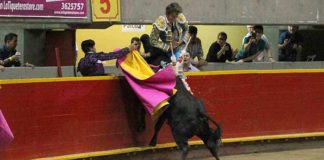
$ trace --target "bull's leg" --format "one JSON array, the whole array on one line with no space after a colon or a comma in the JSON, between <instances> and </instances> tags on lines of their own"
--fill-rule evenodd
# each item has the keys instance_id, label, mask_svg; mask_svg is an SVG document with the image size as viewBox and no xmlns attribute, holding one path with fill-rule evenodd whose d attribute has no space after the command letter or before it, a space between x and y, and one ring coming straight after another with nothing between
<instances>
[{"instance_id":1,"label":"bull's leg","mask_svg":"<svg viewBox=\"0 0 324 160\"><path fill-rule=\"evenodd\" d=\"M218 147L217 146L215 147L208 147L208 148L211 153L215 158L216 160L220 160L218 154Z\"/></svg>"},{"instance_id":2,"label":"bull's leg","mask_svg":"<svg viewBox=\"0 0 324 160\"><path fill-rule=\"evenodd\" d=\"M218 154L218 145L213 143L214 142L208 143L208 140L203 140L203 141L205 145L213 156L214 156L216 160L220 160Z\"/></svg>"},{"instance_id":3,"label":"bull's leg","mask_svg":"<svg viewBox=\"0 0 324 160\"><path fill-rule=\"evenodd\" d=\"M185 142L183 142L179 144L179 148L182 150L182 160L186 160L188 153L188 140Z\"/></svg>"},{"instance_id":4,"label":"bull's leg","mask_svg":"<svg viewBox=\"0 0 324 160\"><path fill-rule=\"evenodd\" d=\"M218 143L212 142L208 142L208 137L204 134L197 134L198 137L203 141L205 145L213 156L214 156L216 160L220 160L218 154Z\"/></svg>"},{"instance_id":5,"label":"bull's leg","mask_svg":"<svg viewBox=\"0 0 324 160\"><path fill-rule=\"evenodd\" d=\"M186 160L189 150L188 142L188 138L184 135L180 134L173 130L172 133L177 145L178 145L179 148L182 152L182 160Z\"/></svg>"},{"instance_id":6,"label":"bull's leg","mask_svg":"<svg viewBox=\"0 0 324 160\"><path fill-rule=\"evenodd\" d=\"M155 125L155 129L154 134L149 144L151 146L155 146L157 143L157 138L158 134L166 119L166 118L165 114L162 114L159 118L156 124Z\"/></svg>"},{"instance_id":7,"label":"bull's leg","mask_svg":"<svg viewBox=\"0 0 324 160\"><path fill-rule=\"evenodd\" d=\"M182 160L186 160L189 150L188 143L188 139L186 139L183 137L176 137L179 139L174 138L176 139L176 142L179 148L182 152Z\"/></svg>"}]
</instances>

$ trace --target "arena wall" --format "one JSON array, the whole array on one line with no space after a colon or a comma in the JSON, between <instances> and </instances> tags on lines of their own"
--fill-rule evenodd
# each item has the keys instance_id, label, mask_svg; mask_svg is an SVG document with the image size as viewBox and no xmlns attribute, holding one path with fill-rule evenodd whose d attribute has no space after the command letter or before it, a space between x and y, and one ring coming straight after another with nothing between
<instances>
[{"instance_id":1,"label":"arena wall","mask_svg":"<svg viewBox=\"0 0 324 160\"><path fill-rule=\"evenodd\" d=\"M75 157L86 157L99 151L106 154L114 154L131 151L145 149L153 133L151 120L147 115L147 129L141 133L136 132L136 110L141 106L124 79L120 77L94 77L92 78L48 78L17 80L0 80L2 88L0 92L1 102L0 107L10 126L15 137L13 143L0 152L1 159L12 160L41 158L71 155ZM324 113L323 101L324 89L324 70L312 70L250 70L189 73L189 83L195 95L204 101L208 113L222 124L225 143L234 142L309 136L324 136L324 123L323 119ZM159 147L174 146L173 140L167 125L165 125L159 137ZM201 143L194 138L192 143Z\"/></svg>"}]
</instances>

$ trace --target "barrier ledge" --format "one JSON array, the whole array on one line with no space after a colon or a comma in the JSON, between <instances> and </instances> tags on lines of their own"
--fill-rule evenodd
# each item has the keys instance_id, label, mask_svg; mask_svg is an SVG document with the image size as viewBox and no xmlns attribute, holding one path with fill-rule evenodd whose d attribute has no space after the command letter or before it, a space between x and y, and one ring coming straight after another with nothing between
<instances>
[{"instance_id":1,"label":"barrier ledge","mask_svg":"<svg viewBox=\"0 0 324 160\"><path fill-rule=\"evenodd\" d=\"M192 72L186 72L185 74L189 76L196 76L217 75L223 75L244 74L274 74L295 73L324 73L324 69L279 69L275 70L237 70L217 71L212 71ZM0 84L10 84L29 83L36 83L57 82L78 81L84 81L105 80L111 80L118 79L122 76L97 76L93 77L72 77L52 78L41 78L21 79L16 79L0 80Z\"/></svg>"}]
</instances>

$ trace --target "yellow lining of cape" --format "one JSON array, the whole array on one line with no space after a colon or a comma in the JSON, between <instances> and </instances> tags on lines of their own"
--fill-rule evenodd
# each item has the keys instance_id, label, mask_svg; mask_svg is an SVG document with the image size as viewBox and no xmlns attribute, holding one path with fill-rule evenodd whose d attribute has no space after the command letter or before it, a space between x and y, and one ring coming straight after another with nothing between
<instances>
[{"instance_id":1,"label":"yellow lining of cape","mask_svg":"<svg viewBox=\"0 0 324 160\"><path fill-rule=\"evenodd\" d=\"M132 77L133 76L138 79L143 80L147 79L155 74L154 72L146 62L143 57L142 57L138 51L133 51L129 54L127 54L125 59L120 65L123 69L130 73L132 73ZM133 63L136 62L138 63Z\"/></svg>"}]
</instances>

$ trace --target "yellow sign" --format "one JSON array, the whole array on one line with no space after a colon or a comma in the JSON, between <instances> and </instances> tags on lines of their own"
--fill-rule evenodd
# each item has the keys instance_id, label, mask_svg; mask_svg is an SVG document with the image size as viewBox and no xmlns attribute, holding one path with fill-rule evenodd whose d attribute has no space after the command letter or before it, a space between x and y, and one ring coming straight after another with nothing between
<instances>
[{"instance_id":1,"label":"yellow sign","mask_svg":"<svg viewBox=\"0 0 324 160\"><path fill-rule=\"evenodd\" d=\"M120 5L120 0L91 0L92 4L92 18L93 22L100 22L115 21L119 21L121 20Z\"/></svg>"}]
</instances>

